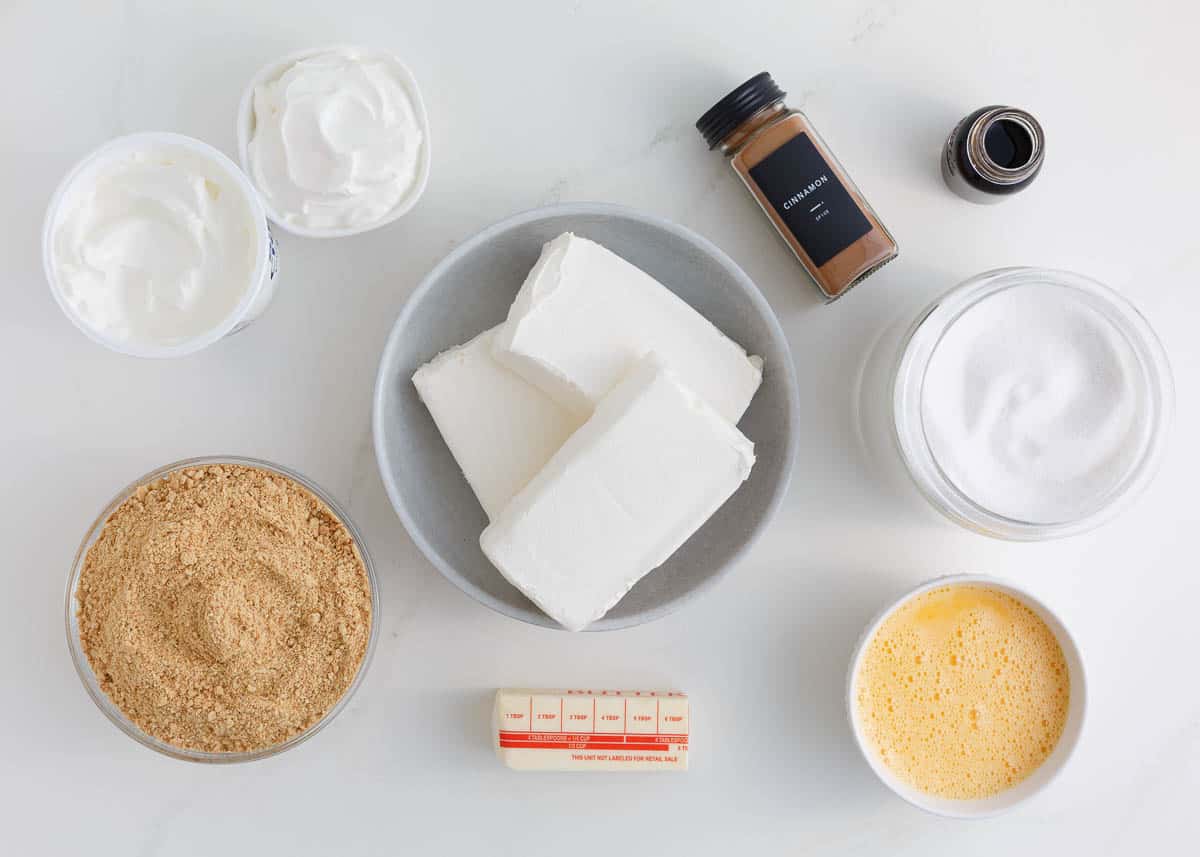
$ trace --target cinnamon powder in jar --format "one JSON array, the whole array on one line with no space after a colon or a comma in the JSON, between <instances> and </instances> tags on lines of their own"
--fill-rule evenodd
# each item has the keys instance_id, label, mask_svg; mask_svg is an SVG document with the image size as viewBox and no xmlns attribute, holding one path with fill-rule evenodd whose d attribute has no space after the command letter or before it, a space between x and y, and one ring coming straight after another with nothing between
<instances>
[{"instance_id":1,"label":"cinnamon powder in jar","mask_svg":"<svg viewBox=\"0 0 1200 857\"><path fill-rule=\"evenodd\" d=\"M784 93L765 71L736 88L695 123L711 148L719 148L828 301L833 301L898 255L898 245L804 114L786 107Z\"/></svg>"}]
</instances>

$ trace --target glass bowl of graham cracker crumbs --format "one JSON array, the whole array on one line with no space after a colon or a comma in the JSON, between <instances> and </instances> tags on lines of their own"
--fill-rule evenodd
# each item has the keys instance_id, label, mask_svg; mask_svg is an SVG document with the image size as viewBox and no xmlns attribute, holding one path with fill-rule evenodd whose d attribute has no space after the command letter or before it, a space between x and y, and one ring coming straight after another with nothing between
<instances>
[{"instance_id":1,"label":"glass bowl of graham cracker crumbs","mask_svg":"<svg viewBox=\"0 0 1200 857\"><path fill-rule=\"evenodd\" d=\"M154 470L127 486L100 513L83 540L70 573L65 604L66 631L72 659L89 696L114 724L142 745L177 759L209 763L232 763L266 758L296 746L319 732L345 708L363 680L378 639L378 583L365 543L344 510L322 489L298 473L267 461L236 457L206 457L179 461Z\"/></svg>"}]
</instances>

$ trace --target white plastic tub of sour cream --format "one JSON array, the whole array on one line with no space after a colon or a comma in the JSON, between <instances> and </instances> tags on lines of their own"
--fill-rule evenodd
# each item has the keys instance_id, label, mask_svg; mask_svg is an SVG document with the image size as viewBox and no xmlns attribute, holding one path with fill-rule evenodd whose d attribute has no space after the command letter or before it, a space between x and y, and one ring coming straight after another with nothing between
<instances>
[{"instance_id":1,"label":"white plastic tub of sour cream","mask_svg":"<svg viewBox=\"0 0 1200 857\"><path fill-rule=\"evenodd\" d=\"M964 526L992 536L1017 540L1036 540L1070 535L1089 530L1117 514L1150 482L1160 463L1173 414L1174 394L1170 368L1160 342L1147 322L1126 299L1092 279L1068 272L1033 268L1006 268L978 275L939 298L918 317L900 353L892 391L895 436L904 462L918 488L937 510Z\"/></svg>"},{"instance_id":2,"label":"white plastic tub of sour cream","mask_svg":"<svg viewBox=\"0 0 1200 857\"><path fill-rule=\"evenodd\" d=\"M430 172L431 154L429 123L420 90L410 70L395 55L358 46L338 45L299 51L265 66L251 79L239 106L237 125L240 163L261 194L269 219L283 229L302 237L329 238L358 234L387 225L410 211L424 192Z\"/></svg>"},{"instance_id":3,"label":"white plastic tub of sour cream","mask_svg":"<svg viewBox=\"0 0 1200 857\"><path fill-rule=\"evenodd\" d=\"M54 297L68 318L91 339L117 352L138 357L175 357L193 353L248 324L266 308L273 294L278 260L264 209L252 185L231 159L207 144L179 133L149 132L115 138L84 157L66 175L50 200L43 227L43 266Z\"/></svg>"}]
</instances>

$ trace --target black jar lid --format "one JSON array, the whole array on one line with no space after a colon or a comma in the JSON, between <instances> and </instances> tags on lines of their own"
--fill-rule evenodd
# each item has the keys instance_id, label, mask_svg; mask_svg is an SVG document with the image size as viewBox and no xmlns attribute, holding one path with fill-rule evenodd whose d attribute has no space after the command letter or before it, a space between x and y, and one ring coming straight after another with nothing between
<instances>
[{"instance_id":1,"label":"black jar lid","mask_svg":"<svg viewBox=\"0 0 1200 857\"><path fill-rule=\"evenodd\" d=\"M786 94L774 81L768 72L761 72L736 88L718 102L696 122L696 127L711 149L718 147L724 139L740 125L760 110L782 100Z\"/></svg>"}]
</instances>

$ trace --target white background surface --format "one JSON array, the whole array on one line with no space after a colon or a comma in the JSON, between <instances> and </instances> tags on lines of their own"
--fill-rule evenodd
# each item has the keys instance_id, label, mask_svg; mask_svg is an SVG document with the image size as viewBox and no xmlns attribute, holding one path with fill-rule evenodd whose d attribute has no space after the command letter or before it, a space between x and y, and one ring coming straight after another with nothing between
<instances>
[{"instance_id":1,"label":"white background surface","mask_svg":"<svg viewBox=\"0 0 1200 857\"><path fill-rule=\"evenodd\" d=\"M1200 777L1200 583L1196 560L1200 356L1195 154L1200 140L1195 5L1182 2L1004 2L971 13L963 2L582 3L230 2L60 4L10 1L0 5L0 213L3 598L0 602L0 817L6 854L183 854L614 854L746 852L847 854L1184 853L1196 847ZM625 633L570 635L522 625L485 610L443 580L415 550L385 498L370 445L369 408L377 357L395 314L420 277L456 243L507 214L561 199L622 202L684 223L715 241L754 277L783 321L798 366L806 429L789 499L772 529L734 574L685 612ZM98 510L131 478L176 458L214 453L262 456L304 471L350 507L380 567L383 591L381 644L360 696L324 733L295 751L257 764L213 769L161 758L118 733L88 700L68 660L62 617L63 584L79 539ZM62 317L43 282L38 246L43 207L62 173L83 153L117 133L178 130L234 153L234 114L244 83L263 63L296 49L337 41L362 42L398 52L421 81L431 116L435 156L428 194L406 219L375 233L329 242L280 236L281 286L265 316L242 334L178 362L136 361L93 346ZM882 479L856 441L853 384L866 351L881 329L976 271L1009 264L1049 265L1087 272L1131 296L1157 328L1174 363L1179 393L1175 437L1162 475L1132 511L1094 534L1051 544L1009 545L954 529ZM1091 711L1079 755L1047 793L1005 818L975 823L941 821L906 806L877 783L854 747L843 713L843 676L852 643L872 613L901 590L939 572L986 570L1027 584L1059 609L1080 640L1090 667ZM826 307L721 159L705 150L691 123L728 89L765 67L809 114L900 241L902 257L837 304ZM694 767L686 776L521 776L500 768L486 741L492 689L513 684L684 688L694 697ZM1050 146L1044 173L1026 194L989 209L950 196L937 173L939 145L959 116L994 101L1027 106L1045 123Z\"/></svg>"}]
</instances>

